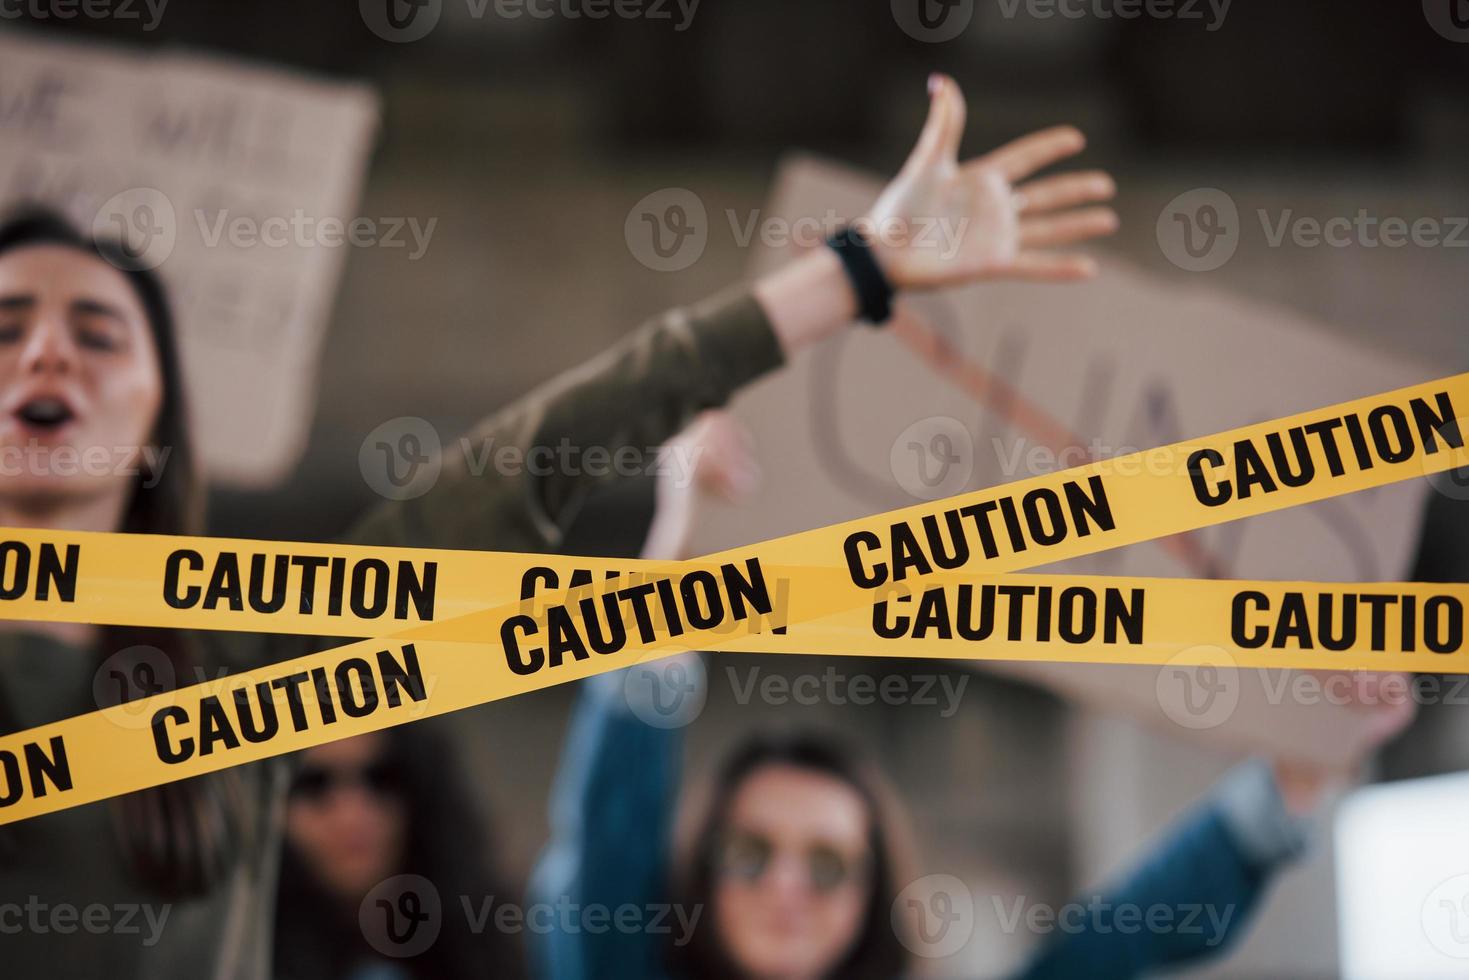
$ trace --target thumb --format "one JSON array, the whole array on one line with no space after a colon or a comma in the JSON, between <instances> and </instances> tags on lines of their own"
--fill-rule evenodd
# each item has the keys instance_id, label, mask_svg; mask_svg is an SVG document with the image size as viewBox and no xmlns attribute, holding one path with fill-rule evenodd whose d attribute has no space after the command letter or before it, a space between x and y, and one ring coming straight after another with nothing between
<instances>
[{"instance_id":1,"label":"thumb","mask_svg":"<svg viewBox=\"0 0 1469 980\"><path fill-rule=\"evenodd\" d=\"M941 74L930 75L931 104L928 119L916 145L905 166L904 170L924 169L945 164L957 166L959 149L966 121L966 104L960 88L951 77Z\"/></svg>"}]
</instances>

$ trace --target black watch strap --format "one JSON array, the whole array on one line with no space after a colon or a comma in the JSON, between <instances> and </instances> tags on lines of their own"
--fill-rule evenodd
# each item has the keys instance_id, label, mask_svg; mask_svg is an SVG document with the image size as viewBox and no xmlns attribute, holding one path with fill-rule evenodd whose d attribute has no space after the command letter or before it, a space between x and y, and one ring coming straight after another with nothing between
<instances>
[{"instance_id":1,"label":"black watch strap","mask_svg":"<svg viewBox=\"0 0 1469 980\"><path fill-rule=\"evenodd\" d=\"M863 321L875 327L885 324L891 317L895 291L878 264L866 239L855 229L847 227L831 237L827 242L840 258L858 298L859 316Z\"/></svg>"}]
</instances>

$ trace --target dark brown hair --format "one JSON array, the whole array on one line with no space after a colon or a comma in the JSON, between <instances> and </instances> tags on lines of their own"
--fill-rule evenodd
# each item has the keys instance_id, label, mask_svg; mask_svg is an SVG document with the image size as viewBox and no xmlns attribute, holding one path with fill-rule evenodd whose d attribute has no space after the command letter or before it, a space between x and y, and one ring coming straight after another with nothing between
<instances>
[{"instance_id":1,"label":"dark brown hair","mask_svg":"<svg viewBox=\"0 0 1469 980\"><path fill-rule=\"evenodd\" d=\"M509 935L495 927L476 932L467 915L452 914L463 901L480 907L488 898L507 905L512 899L492 862L488 845L494 831L464 777L456 744L440 721L422 721L372 734L381 743L376 759L389 764L396 776L395 792L407 815L402 863L394 873L423 876L436 888L444 911L439 936L424 952L394 960L406 975L424 980L481 980L492 977L512 980L525 975L520 948ZM279 980L322 980L350 975L353 965L375 958L358 918L358 907L344 909L315 876L288 835L283 844L275 917L274 975Z\"/></svg>"},{"instance_id":2,"label":"dark brown hair","mask_svg":"<svg viewBox=\"0 0 1469 980\"><path fill-rule=\"evenodd\" d=\"M164 285L155 273L130 261L120 244L86 237L58 213L30 205L15 212L0 225L0 254L23 248L49 245L74 249L115 266L132 286L145 312L160 370L163 395L150 443L169 452L160 472L141 472L133 488L118 531L163 534L199 534L203 524L203 488L195 466L175 324ZM168 784L114 799L110 804L120 842L139 881L162 896L175 898L206 893L228 872L240 851L247 802L238 774L225 772ZM167 659L175 684L196 679L199 660L196 637L184 631L105 626L97 655L99 663L114 652L160 650ZM130 691L132 697L158 691Z\"/></svg>"},{"instance_id":3,"label":"dark brown hair","mask_svg":"<svg viewBox=\"0 0 1469 980\"><path fill-rule=\"evenodd\" d=\"M703 908L703 922L714 922L718 851L733 800L744 783L757 771L770 766L792 766L840 781L857 793L867 807L871 861L869 880L870 895L858 939L828 974L846 980L894 980L904 974L911 958L891 923L891 906L909 876L911 846L906 817L887 781L866 756L838 738L823 733L797 732L754 736L737 747L718 771L706 802L698 808L680 849L674 886L677 901L690 908ZM684 948L671 950L671 963L678 976L706 980L739 980L740 976L711 927L696 930Z\"/></svg>"}]
</instances>

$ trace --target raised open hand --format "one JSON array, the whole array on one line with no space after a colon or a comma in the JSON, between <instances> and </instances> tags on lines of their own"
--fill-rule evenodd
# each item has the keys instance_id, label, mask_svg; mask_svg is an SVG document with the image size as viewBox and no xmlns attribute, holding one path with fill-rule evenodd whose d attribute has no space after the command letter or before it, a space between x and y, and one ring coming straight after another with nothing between
<instances>
[{"instance_id":1,"label":"raised open hand","mask_svg":"<svg viewBox=\"0 0 1469 980\"><path fill-rule=\"evenodd\" d=\"M1113 197L1116 184L1104 171L1084 171L1028 180L1033 173L1083 150L1085 137L1074 127L1058 126L1025 136L972 161L960 164L958 154L966 119L965 100L957 84L945 75L930 78L931 107L929 118L913 152L896 178L888 185L859 227L868 235L882 269L896 288L929 288L999 278L1053 281L1084 279L1096 274L1095 262L1085 255L1053 249L1109 234L1117 228L1117 216L1110 207L1094 206Z\"/></svg>"},{"instance_id":2,"label":"raised open hand","mask_svg":"<svg viewBox=\"0 0 1469 980\"><path fill-rule=\"evenodd\" d=\"M1351 708L1353 724L1345 735L1347 763L1341 768L1331 769L1287 759L1277 759L1274 764L1277 783L1287 807L1296 812L1306 813L1315 807L1324 793L1332 786L1356 776L1355 770L1384 744L1403 732L1416 718L1417 704L1412 695L1412 676L1400 673L1348 672L1312 672L1335 702Z\"/></svg>"}]
</instances>

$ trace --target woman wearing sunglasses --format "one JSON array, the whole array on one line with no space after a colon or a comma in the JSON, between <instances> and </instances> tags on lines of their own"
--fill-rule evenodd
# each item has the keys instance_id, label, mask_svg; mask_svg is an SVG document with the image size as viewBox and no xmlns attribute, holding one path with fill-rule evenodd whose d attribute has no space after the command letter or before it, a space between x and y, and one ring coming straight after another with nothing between
<instances>
[{"instance_id":1,"label":"woman wearing sunglasses","mask_svg":"<svg viewBox=\"0 0 1469 980\"><path fill-rule=\"evenodd\" d=\"M473 930L457 904L463 895L476 902L505 896L485 852L490 830L462 779L453 745L428 722L333 742L301 752L287 798L284 845L275 919L275 980L468 980L493 976L521 976L519 947L514 939L495 929ZM433 941L414 944L406 922L391 920L408 893L420 908L437 898L442 914L435 918Z\"/></svg>"},{"instance_id":2,"label":"woman wearing sunglasses","mask_svg":"<svg viewBox=\"0 0 1469 980\"><path fill-rule=\"evenodd\" d=\"M591 929L574 919L557 919L555 930L532 936L532 972L549 980L823 980L894 980L908 974L919 957L943 952L941 923L924 920L925 903L899 900L917 873L902 805L874 764L840 740L810 732L756 736L735 747L718 768L702 804L680 805L682 717L666 705L703 705L703 692L689 688L706 674L684 656L586 680L568 732L551 806L552 838L531 880L531 902L577 910L666 909L661 932L638 927ZM1141 864L1079 907L1169 909L1174 924L1191 915L1194 928L1145 929L1122 920L1071 915L1025 967L1020 980L1125 980L1214 955L1238 940L1271 881L1307 844L1308 816L1330 784L1351 774L1280 760L1243 764L1155 844ZM707 413L689 432L704 449L694 494L661 487L645 557L686 557L698 492L738 501L758 478L747 433L723 413ZM1383 696L1385 675L1358 674L1350 687L1357 710L1350 754L1364 759L1414 717L1413 702ZM685 833L674 843L675 813L682 808Z\"/></svg>"},{"instance_id":3,"label":"woman wearing sunglasses","mask_svg":"<svg viewBox=\"0 0 1469 980\"><path fill-rule=\"evenodd\" d=\"M287 796L284 845L275 920L275 980L471 980L523 976L521 944L488 917L516 901L499 880L484 843L493 837L460 767L456 746L435 720L328 743L299 752ZM658 547L660 538L685 532L696 486L726 482L743 459L734 451L731 422L710 411L673 440L690 464L678 481L659 480L646 547ZM578 553L628 553L632 543L617 538L638 528L596 528L615 495L609 494L580 517L568 536L567 548ZM439 910L431 942L412 934L400 907L408 902L424 908L436 898ZM623 499L645 503L646 484L633 483Z\"/></svg>"},{"instance_id":4,"label":"woman wearing sunglasses","mask_svg":"<svg viewBox=\"0 0 1469 980\"><path fill-rule=\"evenodd\" d=\"M1080 173L1026 181L1035 171L1079 152L1084 140L1069 127L1038 133L961 166L964 102L953 80L934 78L929 121L907 163L857 228L751 285L656 319L595 359L488 419L471 442L518 449L520 459L537 458L536 447L643 447L661 444L697 414L860 317L882 321L895 290L929 288L999 277L1062 281L1094 274L1090 258L1052 249L1111 232L1117 220L1109 208L1084 206L1111 196L1114 186L1103 173ZM0 453L8 467L0 484L0 526L193 534L203 529L200 487L193 469L182 372L169 304L159 277L136 269L123 248L84 237L52 216L32 214L0 226ZM288 769L269 761L0 827L0 895L23 896L38 909L150 909L161 922L156 936L114 929L56 930L25 925L0 939L7 970L18 976L263 977L269 974L274 879ZM251 636L4 622L0 624L0 733L17 732L125 699L305 652ZM581 467L474 472L463 458L449 458L432 492L378 509L348 539L376 545L554 552L582 504L607 478ZM957 249L902 233L936 221L960 233ZM123 465L80 468L53 462L130 453Z\"/></svg>"},{"instance_id":5,"label":"woman wearing sunglasses","mask_svg":"<svg viewBox=\"0 0 1469 980\"><path fill-rule=\"evenodd\" d=\"M732 750L681 846L673 844L674 813L678 809L681 729L649 725L647 703L673 703L661 669L652 664L587 680L570 728L552 803L553 838L532 879L532 902L581 910L672 907L661 932L638 928L590 930L575 922L534 938L532 971L551 980L711 980L821 980L825 978L892 980L907 975L922 954L933 954L923 904L898 903L901 891L916 878L900 807L871 763L832 738L819 735L758 736ZM1273 878L1307 843L1307 818L1328 785L1344 775L1297 764L1254 762L1231 772L1204 803L1178 821L1132 872L1078 905L1108 909L1167 909L1174 925L1196 910L1195 928L1141 928L1137 922L1074 915L1022 970L1021 980L1126 980L1214 955L1238 940ZM1355 677L1360 714L1357 744L1364 756L1408 724L1414 706L1377 696L1378 674ZM699 671L677 670L679 688Z\"/></svg>"}]
</instances>

